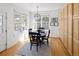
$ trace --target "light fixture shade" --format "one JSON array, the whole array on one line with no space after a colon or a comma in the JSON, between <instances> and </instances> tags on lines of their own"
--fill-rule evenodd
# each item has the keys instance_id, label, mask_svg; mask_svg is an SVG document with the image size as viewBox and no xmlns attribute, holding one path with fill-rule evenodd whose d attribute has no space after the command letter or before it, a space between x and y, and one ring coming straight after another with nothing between
<instances>
[{"instance_id":1,"label":"light fixture shade","mask_svg":"<svg viewBox=\"0 0 79 59\"><path fill-rule=\"evenodd\" d=\"M34 15L35 20L37 20L41 19L41 15L37 13L37 14Z\"/></svg>"}]
</instances>

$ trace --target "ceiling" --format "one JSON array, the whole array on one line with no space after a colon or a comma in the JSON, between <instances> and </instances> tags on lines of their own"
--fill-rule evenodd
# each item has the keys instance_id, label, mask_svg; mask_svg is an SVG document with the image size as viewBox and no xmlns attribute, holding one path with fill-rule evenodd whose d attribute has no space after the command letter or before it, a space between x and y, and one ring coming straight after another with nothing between
<instances>
[{"instance_id":1,"label":"ceiling","mask_svg":"<svg viewBox=\"0 0 79 59\"><path fill-rule=\"evenodd\" d=\"M15 6L19 6L19 7L32 12L36 11L36 9L37 11L36 7L39 6L39 9L38 10L41 11L45 11L56 10L60 9L67 3L14 3Z\"/></svg>"}]
</instances>

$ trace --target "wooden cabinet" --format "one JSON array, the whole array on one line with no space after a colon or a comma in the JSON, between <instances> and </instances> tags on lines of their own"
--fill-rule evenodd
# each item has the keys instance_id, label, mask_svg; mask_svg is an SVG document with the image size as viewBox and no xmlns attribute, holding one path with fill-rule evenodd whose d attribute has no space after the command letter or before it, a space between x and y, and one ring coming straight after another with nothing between
<instances>
[{"instance_id":1,"label":"wooden cabinet","mask_svg":"<svg viewBox=\"0 0 79 59\"><path fill-rule=\"evenodd\" d=\"M68 4L68 51L72 56L72 4Z\"/></svg>"},{"instance_id":2,"label":"wooden cabinet","mask_svg":"<svg viewBox=\"0 0 79 59\"><path fill-rule=\"evenodd\" d=\"M79 55L79 4L78 3L74 3L76 4L73 4L73 55Z\"/></svg>"},{"instance_id":3,"label":"wooden cabinet","mask_svg":"<svg viewBox=\"0 0 79 59\"><path fill-rule=\"evenodd\" d=\"M59 20L59 28L60 30L61 28L61 30L58 31L60 31L60 35L60 39L62 39L62 31L61 33L62 30L62 21L61 22L62 18L62 12L60 10L59 15L58 20L59 18L58 22Z\"/></svg>"},{"instance_id":4,"label":"wooden cabinet","mask_svg":"<svg viewBox=\"0 0 79 59\"><path fill-rule=\"evenodd\" d=\"M79 3L74 3L73 6L73 16L78 16L79 14Z\"/></svg>"},{"instance_id":5,"label":"wooden cabinet","mask_svg":"<svg viewBox=\"0 0 79 59\"><path fill-rule=\"evenodd\" d=\"M63 43L65 39L63 38L65 37L64 32L65 31L64 28L64 9L62 9L60 13L60 34L61 40Z\"/></svg>"},{"instance_id":6,"label":"wooden cabinet","mask_svg":"<svg viewBox=\"0 0 79 59\"><path fill-rule=\"evenodd\" d=\"M63 43L65 41L64 36L65 38L64 31L65 31L64 28L64 12L63 14L64 10L62 10L62 19L61 20L62 24L61 29L62 27L61 33L62 31L62 39L61 39Z\"/></svg>"},{"instance_id":7,"label":"wooden cabinet","mask_svg":"<svg viewBox=\"0 0 79 59\"><path fill-rule=\"evenodd\" d=\"M79 57L79 4L77 3L72 3L74 4L69 4L65 5L62 11L61 10L62 14L61 12L62 15L58 16L60 17L60 23L61 23L60 28L61 32L60 30L61 35L60 38L61 36L61 41L62 41L65 47L68 51L70 54L70 55L74 55L77 56L78 55Z\"/></svg>"},{"instance_id":8,"label":"wooden cabinet","mask_svg":"<svg viewBox=\"0 0 79 59\"><path fill-rule=\"evenodd\" d=\"M68 10L67 6L66 4L63 10L64 15L63 13L64 17L63 21L65 21L63 23L64 27L63 25L64 29L64 34L63 32L64 36L64 44L67 49L67 42L68 30L67 31L68 27L67 29L68 24L66 23L68 23L67 12L68 11L67 8Z\"/></svg>"},{"instance_id":9,"label":"wooden cabinet","mask_svg":"<svg viewBox=\"0 0 79 59\"><path fill-rule=\"evenodd\" d=\"M73 55L75 56L79 56L79 41L75 39L73 41Z\"/></svg>"}]
</instances>

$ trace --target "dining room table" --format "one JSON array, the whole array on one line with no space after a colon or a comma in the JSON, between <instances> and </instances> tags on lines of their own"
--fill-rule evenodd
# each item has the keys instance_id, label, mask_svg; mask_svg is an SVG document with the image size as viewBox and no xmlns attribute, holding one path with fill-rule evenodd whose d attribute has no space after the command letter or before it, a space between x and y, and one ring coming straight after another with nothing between
<instances>
[{"instance_id":1,"label":"dining room table","mask_svg":"<svg viewBox=\"0 0 79 59\"><path fill-rule=\"evenodd\" d=\"M46 36L46 33L44 32L39 32L37 29L36 31L32 31L33 34L37 34L38 35L39 33L40 40L43 45L44 43L44 41L43 41Z\"/></svg>"}]
</instances>

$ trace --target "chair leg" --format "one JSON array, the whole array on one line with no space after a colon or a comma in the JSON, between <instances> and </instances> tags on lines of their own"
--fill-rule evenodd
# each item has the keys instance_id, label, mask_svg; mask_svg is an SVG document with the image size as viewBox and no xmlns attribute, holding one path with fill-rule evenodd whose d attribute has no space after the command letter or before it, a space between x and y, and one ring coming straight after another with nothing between
<instances>
[{"instance_id":1,"label":"chair leg","mask_svg":"<svg viewBox=\"0 0 79 59\"><path fill-rule=\"evenodd\" d=\"M32 50L32 43L30 46L30 50Z\"/></svg>"},{"instance_id":2,"label":"chair leg","mask_svg":"<svg viewBox=\"0 0 79 59\"><path fill-rule=\"evenodd\" d=\"M41 41L40 43L40 48L41 46Z\"/></svg>"},{"instance_id":3,"label":"chair leg","mask_svg":"<svg viewBox=\"0 0 79 59\"><path fill-rule=\"evenodd\" d=\"M48 39L47 41L47 45L49 45Z\"/></svg>"},{"instance_id":4,"label":"chair leg","mask_svg":"<svg viewBox=\"0 0 79 59\"><path fill-rule=\"evenodd\" d=\"M36 47L37 49L37 53L38 51L38 42Z\"/></svg>"}]
</instances>

